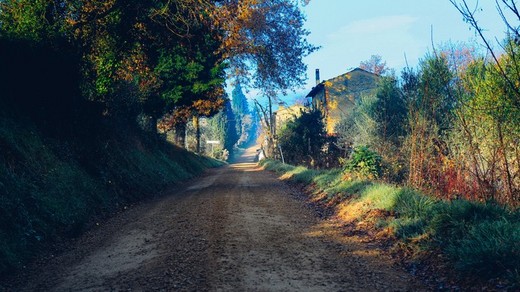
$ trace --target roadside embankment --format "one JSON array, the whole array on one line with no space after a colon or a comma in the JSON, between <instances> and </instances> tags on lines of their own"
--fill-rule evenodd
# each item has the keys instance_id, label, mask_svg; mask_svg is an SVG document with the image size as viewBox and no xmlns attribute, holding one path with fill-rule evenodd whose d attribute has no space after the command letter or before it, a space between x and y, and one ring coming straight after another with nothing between
<instances>
[{"instance_id":1,"label":"roadside embankment","mask_svg":"<svg viewBox=\"0 0 520 292\"><path fill-rule=\"evenodd\" d=\"M496 204L456 200L449 201L436 199L409 188L394 186L379 182L370 181L344 180L343 170L315 170L287 165L276 161L265 160L260 163L266 169L279 173L281 179L297 182L304 185L310 201L328 209L344 222L346 236L364 236L367 240L377 242L394 255L397 260L405 262L413 272L423 277L437 288L443 289L474 288L493 290L517 289L520 284L520 212Z\"/></svg>"},{"instance_id":2,"label":"roadside embankment","mask_svg":"<svg viewBox=\"0 0 520 292\"><path fill-rule=\"evenodd\" d=\"M207 168L219 165L219 162L185 151L169 144L156 137L151 137L131 129L121 129L120 133L98 126L91 132L86 125L73 135L57 134L49 134L42 125L35 123L34 119L7 111L3 106L0 110L0 275L21 268L31 259L50 247L61 238L75 237L86 230L99 219L105 218L139 201L153 197L172 185L201 174Z\"/></svg>"}]
</instances>

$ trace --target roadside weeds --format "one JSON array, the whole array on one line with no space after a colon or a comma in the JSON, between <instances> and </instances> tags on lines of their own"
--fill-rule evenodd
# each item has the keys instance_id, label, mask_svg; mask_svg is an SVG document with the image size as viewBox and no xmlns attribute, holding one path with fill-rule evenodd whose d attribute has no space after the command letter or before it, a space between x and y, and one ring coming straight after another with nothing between
<instances>
[{"instance_id":1,"label":"roadside weeds","mask_svg":"<svg viewBox=\"0 0 520 292\"><path fill-rule=\"evenodd\" d=\"M520 239L520 213L495 204L472 202L463 200L447 201L439 200L425 195L415 190L371 181L347 181L343 179L341 170L315 170L292 166L273 161L267 160L260 163L264 169L276 172L280 179L298 184L300 189L305 193L305 200L322 215L342 222L344 235L348 237L357 237L362 241L383 251L434 290L470 290L505 291L518 289L520 285L520 251L516 244Z\"/></svg>"}]
</instances>

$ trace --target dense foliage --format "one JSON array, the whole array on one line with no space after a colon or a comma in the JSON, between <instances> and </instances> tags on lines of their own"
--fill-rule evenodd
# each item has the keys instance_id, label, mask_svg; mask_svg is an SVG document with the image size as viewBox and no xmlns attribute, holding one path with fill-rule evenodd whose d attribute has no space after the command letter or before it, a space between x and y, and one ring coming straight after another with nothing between
<instances>
[{"instance_id":1,"label":"dense foliage","mask_svg":"<svg viewBox=\"0 0 520 292\"><path fill-rule=\"evenodd\" d=\"M376 92L364 94L351 105L342 107L342 120L337 123L332 136L340 147L346 150L346 156L332 157L346 165L358 165L359 150L368 147L374 151L374 157L381 157L381 172L374 172L373 177L414 187L441 198L451 199L466 198L481 201L494 201L513 206L520 206L520 86L518 82L520 75L520 33L515 23L520 19L515 0L497 1L497 8L508 28L508 35L500 45L502 52L494 51L488 40L481 36L489 54L485 55L476 48L467 44L446 44L425 55L416 68L406 68L397 77L376 54L359 66L375 73L382 74ZM291 124L281 136L281 142L287 144L286 157L300 157L288 161L310 165L305 159L305 141L299 141L316 125L309 123L302 129ZM452 2L478 34L483 32L466 0ZM325 160L338 153L324 148L319 150L312 156ZM354 177L359 170L354 167L346 167L345 178ZM326 108L336 108L335 101L330 101ZM326 119L326 126L333 124ZM345 92L345 99L349 98Z\"/></svg>"},{"instance_id":2,"label":"dense foliage","mask_svg":"<svg viewBox=\"0 0 520 292\"><path fill-rule=\"evenodd\" d=\"M251 111L249 108L249 104L246 97L240 84L238 83L234 88L232 92L232 109L235 114L237 132L239 139L236 146L245 146L251 142L255 142L254 140L256 137L256 126L257 122L254 118L255 111Z\"/></svg>"},{"instance_id":3,"label":"dense foliage","mask_svg":"<svg viewBox=\"0 0 520 292\"><path fill-rule=\"evenodd\" d=\"M389 75L380 79L377 91L372 95L365 95L353 106L345 109L345 116L335 128L340 145L350 145L350 159L345 161L346 165L355 164L356 150L368 146L381 156L382 178L388 181L406 184L443 198L469 198L481 201L496 201L516 206L520 203L520 166L518 142L520 138L520 120L517 94L507 84L507 79L517 78L518 61L516 57L519 51L519 45L510 39L505 41L505 52L497 58L498 64L475 53L475 49L463 44L444 46L439 50L425 56L416 69L405 68L399 78ZM347 177L352 177L356 170L347 168ZM499 67L506 69L504 78Z\"/></svg>"},{"instance_id":4,"label":"dense foliage","mask_svg":"<svg viewBox=\"0 0 520 292\"><path fill-rule=\"evenodd\" d=\"M321 113L318 111L312 111L310 112L302 112L301 115L287 122L285 126L279 133L279 143L284 155L286 161L295 164L302 164L312 166L316 165L322 158L322 149L326 141L326 133Z\"/></svg>"},{"instance_id":5,"label":"dense foliage","mask_svg":"<svg viewBox=\"0 0 520 292\"><path fill-rule=\"evenodd\" d=\"M150 196L171 184L195 175L210 164L208 160L169 146L156 135L158 127L164 133L175 127L178 143L183 146L187 122L194 121L198 151L201 139L200 120L221 113L217 118L224 148L231 150L237 139L234 116L224 90L226 77L232 77L266 92L271 90L284 91L303 82L305 67L301 59L316 48L306 42L307 31L303 27L304 18L297 0L149 0L0 0L0 252L0 273L22 264L42 246L50 242L56 237L77 234L92 216L114 211L121 204Z\"/></svg>"},{"instance_id":6,"label":"dense foliage","mask_svg":"<svg viewBox=\"0 0 520 292\"><path fill-rule=\"evenodd\" d=\"M358 178L367 179L376 179L380 177L382 173L381 156L375 152L370 150L367 146L359 146L354 148L352 152L351 157L345 164L345 169L350 173L355 174Z\"/></svg>"},{"instance_id":7,"label":"dense foliage","mask_svg":"<svg viewBox=\"0 0 520 292\"><path fill-rule=\"evenodd\" d=\"M209 140L217 140L221 145L215 148L212 145L211 149L216 149L218 153L211 153L211 156L226 160L233 154L234 147L239 138L237 131L237 126L238 121L237 116L233 110L230 102L228 99L225 104L224 110L212 118L208 120L208 126L205 132ZM223 149L226 153L220 153Z\"/></svg>"},{"instance_id":8,"label":"dense foliage","mask_svg":"<svg viewBox=\"0 0 520 292\"><path fill-rule=\"evenodd\" d=\"M225 69L233 77L264 91L284 91L302 83L306 69L302 61L303 57L316 49L305 40L308 33L303 27L304 17L300 10L299 1L264 0L237 1L233 0L221 1L205 0L147 1L43 0L39 1L17 0L0 1L0 39L22 39L34 43L43 43L61 51L70 51L76 56L80 76L81 97L101 104L104 115L139 123L143 128L153 132L157 118L169 113L162 123L162 127L170 127L180 124L179 136L183 136L184 125L192 116L213 116L224 106L224 91Z\"/></svg>"},{"instance_id":9,"label":"dense foliage","mask_svg":"<svg viewBox=\"0 0 520 292\"><path fill-rule=\"evenodd\" d=\"M109 130L89 127L88 132L73 138L56 137L57 133L49 132L26 114L15 110L5 104L1 104L0 111L0 276L14 272L34 256L41 255L45 248L54 243L57 239L77 236L92 226L94 217L98 220L124 209L140 200L151 198L172 185L200 174L206 168L219 165L219 163L172 146L163 142L158 142L136 133L130 127L118 133ZM80 126L86 130L85 125Z\"/></svg>"}]
</instances>

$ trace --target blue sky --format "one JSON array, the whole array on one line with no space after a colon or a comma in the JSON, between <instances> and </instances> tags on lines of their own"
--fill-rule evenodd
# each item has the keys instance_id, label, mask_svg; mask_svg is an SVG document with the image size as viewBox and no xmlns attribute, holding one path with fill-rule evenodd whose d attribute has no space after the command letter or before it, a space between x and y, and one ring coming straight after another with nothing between
<instances>
[{"instance_id":1,"label":"blue sky","mask_svg":"<svg viewBox=\"0 0 520 292\"><path fill-rule=\"evenodd\" d=\"M469 25L463 21L462 16L448 0L311 0L309 4L302 8L307 17L306 27L311 33L308 38L310 43L321 46L320 50L305 58L308 69L308 80L304 88L296 89L296 93L280 98L290 104L297 98L306 95L315 84L315 69L320 68L321 80L326 80L347 72L351 69L359 66L360 62L369 59L371 55L380 55L386 61L389 68L394 68L398 74L406 64L405 53L410 67L416 67L421 59L431 50L433 28L433 43L437 46L448 41L473 43L479 46L481 42L476 38L474 30L470 30ZM477 17L482 27L486 28L486 36L493 40L497 38L501 40L505 37L505 26L496 10L494 0L480 0L479 4L483 11L477 11ZM256 90L245 94L252 98L256 98ZM477 0L467 0L468 4L475 5Z\"/></svg>"},{"instance_id":2,"label":"blue sky","mask_svg":"<svg viewBox=\"0 0 520 292\"><path fill-rule=\"evenodd\" d=\"M322 46L320 50L307 57L305 62L308 66L308 82L304 89L310 89L314 84L314 70L319 67L322 80L329 79L346 72L351 68L358 66L360 62L369 59L371 55L381 55L387 63L388 67L393 68L399 73L405 65L405 54L410 66L415 67L423 56L431 49L433 28L433 43L436 45L450 41L476 42L475 32L469 29L469 25L463 21L462 17L448 0L363 0L359 1L339 0L312 0L303 10L307 16L306 28L312 33L308 38L311 43ZM487 29L487 35L493 39L497 37L501 40L505 35L505 28L495 8L495 0L481 0L479 4L483 10L478 12L477 16L481 25ZM475 4L476 0L468 0L469 3Z\"/></svg>"}]
</instances>

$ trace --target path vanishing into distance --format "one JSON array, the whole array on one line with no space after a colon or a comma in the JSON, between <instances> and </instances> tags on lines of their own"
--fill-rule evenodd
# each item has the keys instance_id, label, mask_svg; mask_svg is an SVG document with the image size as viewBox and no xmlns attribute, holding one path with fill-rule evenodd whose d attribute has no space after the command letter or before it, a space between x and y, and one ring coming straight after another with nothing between
<instances>
[{"instance_id":1,"label":"path vanishing into distance","mask_svg":"<svg viewBox=\"0 0 520 292\"><path fill-rule=\"evenodd\" d=\"M55 255L50 255L26 268L10 286L17 291L104 291L109 290L158 291L411 291L426 290L414 277L392 263L391 259L366 243L342 233L340 224L334 219L320 219L315 211L306 203L298 190L279 180L274 174L264 171L253 162L256 149L250 148L239 158L237 163L207 171L206 174L172 190L160 198L131 208L96 226Z\"/></svg>"}]
</instances>

